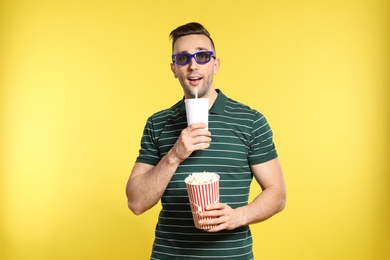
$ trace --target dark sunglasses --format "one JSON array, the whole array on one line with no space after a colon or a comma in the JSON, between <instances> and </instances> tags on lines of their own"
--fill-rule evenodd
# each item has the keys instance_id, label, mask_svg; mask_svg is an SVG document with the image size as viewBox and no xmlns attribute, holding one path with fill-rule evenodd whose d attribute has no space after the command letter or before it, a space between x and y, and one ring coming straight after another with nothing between
<instances>
[{"instance_id":1,"label":"dark sunglasses","mask_svg":"<svg viewBox=\"0 0 390 260\"><path fill-rule=\"evenodd\" d=\"M181 66L186 65L190 62L193 57L197 63L200 64L204 64L208 63L211 59L211 57L215 59L216 57L212 55L215 54L211 51L200 51L193 54L187 53L188 52L179 53L172 55L172 60L174 64L181 65Z\"/></svg>"}]
</instances>

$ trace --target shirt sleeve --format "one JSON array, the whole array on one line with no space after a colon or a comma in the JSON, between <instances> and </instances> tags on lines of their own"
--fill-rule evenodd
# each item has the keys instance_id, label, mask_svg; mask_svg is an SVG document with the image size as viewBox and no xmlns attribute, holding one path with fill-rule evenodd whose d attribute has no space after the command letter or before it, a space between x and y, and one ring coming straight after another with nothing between
<instances>
[{"instance_id":1,"label":"shirt sleeve","mask_svg":"<svg viewBox=\"0 0 390 260\"><path fill-rule=\"evenodd\" d=\"M255 115L255 119L251 135L249 156L248 157L249 164L252 165L263 163L278 157L273 140L273 134L271 129L266 119L263 115L256 111Z\"/></svg>"},{"instance_id":2,"label":"shirt sleeve","mask_svg":"<svg viewBox=\"0 0 390 260\"><path fill-rule=\"evenodd\" d=\"M147 121L145 126L141 140L140 148L139 150L139 154L135 162L139 162L148 164L153 165L155 166L160 160L159 151L156 144L155 133L153 127L153 120L151 116Z\"/></svg>"}]
</instances>

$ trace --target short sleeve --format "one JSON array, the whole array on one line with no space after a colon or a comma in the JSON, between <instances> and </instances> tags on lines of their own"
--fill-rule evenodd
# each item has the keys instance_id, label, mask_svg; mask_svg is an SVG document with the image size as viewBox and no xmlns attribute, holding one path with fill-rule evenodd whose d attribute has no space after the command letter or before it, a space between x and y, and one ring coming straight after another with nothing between
<instances>
[{"instance_id":1,"label":"short sleeve","mask_svg":"<svg viewBox=\"0 0 390 260\"><path fill-rule=\"evenodd\" d=\"M159 151L156 144L153 126L152 118L150 117L147 121L145 126L141 140L140 148L138 158L137 156L136 162L140 162L156 166L157 164L160 160Z\"/></svg>"},{"instance_id":2,"label":"short sleeve","mask_svg":"<svg viewBox=\"0 0 390 260\"><path fill-rule=\"evenodd\" d=\"M273 140L273 134L271 129L265 117L260 113L256 111L255 116L252 132L251 131L250 149L248 159L250 165L260 164L276 158L278 157Z\"/></svg>"}]
</instances>

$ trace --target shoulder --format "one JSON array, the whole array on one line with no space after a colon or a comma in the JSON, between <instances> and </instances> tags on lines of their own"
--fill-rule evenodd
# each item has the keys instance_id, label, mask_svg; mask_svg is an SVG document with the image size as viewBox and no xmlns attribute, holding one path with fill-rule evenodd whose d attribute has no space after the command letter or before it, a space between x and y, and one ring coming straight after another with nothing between
<instances>
[{"instance_id":1,"label":"shoulder","mask_svg":"<svg viewBox=\"0 0 390 260\"><path fill-rule=\"evenodd\" d=\"M156 122L161 121L165 121L169 119L170 118L178 116L181 112L181 109L183 101L181 100L177 102L177 103L170 107L156 112L150 116L148 121L152 121Z\"/></svg>"},{"instance_id":2,"label":"shoulder","mask_svg":"<svg viewBox=\"0 0 390 260\"><path fill-rule=\"evenodd\" d=\"M225 109L226 114L234 114L239 117L244 118L251 119L255 121L261 119L259 118L264 118L264 115L257 110L252 108L249 106L233 99L228 97L227 98Z\"/></svg>"}]
</instances>

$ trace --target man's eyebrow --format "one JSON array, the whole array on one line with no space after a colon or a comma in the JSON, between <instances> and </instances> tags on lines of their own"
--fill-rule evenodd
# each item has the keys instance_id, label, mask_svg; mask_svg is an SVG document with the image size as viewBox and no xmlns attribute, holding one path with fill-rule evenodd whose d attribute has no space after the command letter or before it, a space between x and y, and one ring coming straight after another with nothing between
<instances>
[{"instance_id":1,"label":"man's eyebrow","mask_svg":"<svg viewBox=\"0 0 390 260\"><path fill-rule=\"evenodd\" d=\"M209 50L207 48L199 47L195 49L199 50Z\"/></svg>"},{"instance_id":2,"label":"man's eyebrow","mask_svg":"<svg viewBox=\"0 0 390 260\"><path fill-rule=\"evenodd\" d=\"M203 51L204 50L209 51L209 49L207 48L202 47L198 47L197 46L196 51ZM176 54L189 53L189 52L185 50L186 51L181 51L176 53Z\"/></svg>"}]
</instances>

